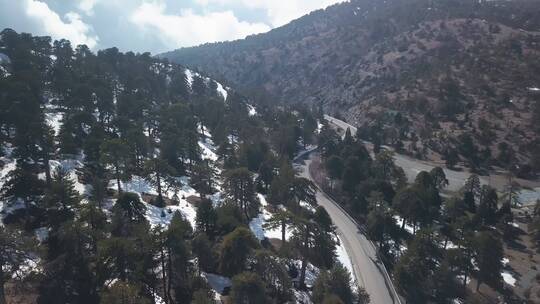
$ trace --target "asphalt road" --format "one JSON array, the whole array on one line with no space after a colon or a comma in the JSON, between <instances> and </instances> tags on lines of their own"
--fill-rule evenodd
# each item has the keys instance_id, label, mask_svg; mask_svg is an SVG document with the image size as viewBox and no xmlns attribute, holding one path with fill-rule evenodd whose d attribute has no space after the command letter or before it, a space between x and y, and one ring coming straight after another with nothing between
<instances>
[{"instance_id":1,"label":"asphalt road","mask_svg":"<svg viewBox=\"0 0 540 304\"><path fill-rule=\"evenodd\" d=\"M394 155L395 164L402 168L404 170L408 180L410 182L414 181L417 174L422 171L429 171L438 165L411 158L407 156L399 154ZM465 171L456 171L443 168L444 172L450 184L444 189L453 192L459 190L463 185L465 181L470 175L470 173ZM325 119L344 130L350 127L351 133L353 136L357 133L357 128L343 121L327 115L325 115ZM480 177L481 184L489 184L485 177Z\"/></svg>"},{"instance_id":2,"label":"asphalt road","mask_svg":"<svg viewBox=\"0 0 540 304\"><path fill-rule=\"evenodd\" d=\"M354 272L353 274L359 285L365 289L370 296L372 304L383 304L400 303L397 295L391 281L385 279L386 275L382 263L378 261L376 250L374 246L359 229L354 220L329 197L319 189L316 194L317 202L326 209L336 227L341 240L351 260ZM307 178L313 181L308 169L311 159L301 161L297 161L295 166L299 171L300 176ZM310 150L308 153L304 153L304 158L309 155Z\"/></svg>"}]
</instances>

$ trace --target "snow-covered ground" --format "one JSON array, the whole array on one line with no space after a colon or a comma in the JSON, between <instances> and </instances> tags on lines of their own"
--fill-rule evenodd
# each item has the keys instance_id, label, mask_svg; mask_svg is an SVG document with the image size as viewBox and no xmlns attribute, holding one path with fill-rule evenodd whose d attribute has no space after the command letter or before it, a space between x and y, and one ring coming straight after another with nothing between
<instances>
[{"instance_id":1,"label":"snow-covered ground","mask_svg":"<svg viewBox=\"0 0 540 304\"><path fill-rule=\"evenodd\" d=\"M0 53L0 77L7 77L11 75L8 70L9 69L4 66L7 66L10 62L10 61L9 57L5 54L4 53Z\"/></svg>"},{"instance_id":2,"label":"snow-covered ground","mask_svg":"<svg viewBox=\"0 0 540 304\"><path fill-rule=\"evenodd\" d=\"M74 159L52 160L49 163L51 168L51 172L55 172L59 167L67 172L69 177L75 184L75 188L83 198L87 195L90 186L83 184L79 182L77 174L77 170L83 167L83 163L84 155L80 155ZM38 176L44 180L46 174L42 173Z\"/></svg>"},{"instance_id":3,"label":"snow-covered ground","mask_svg":"<svg viewBox=\"0 0 540 304\"><path fill-rule=\"evenodd\" d=\"M26 258L23 263L19 267L12 275L13 280L14 279L23 279L33 273L38 273L42 272L42 270L40 266L40 257L36 256L32 258Z\"/></svg>"},{"instance_id":4,"label":"snow-covered ground","mask_svg":"<svg viewBox=\"0 0 540 304\"><path fill-rule=\"evenodd\" d=\"M351 276L351 281L355 283L354 276L354 271L353 267L352 262L347 252L341 239L338 236L339 242L339 246L337 246L336 255L337 253L337 259L349 272ZM353 284L354 287L357 284Z\"/></svg>"},{"instance_id":5,"label":"snow-covered ground","mask_svg":"<svg viewBox=\"0 0 540 304\"><path fill-rule=\"evenodd\" d=\"M169 199L175 198L179 201L177 205L166 206L165 208L161 208L145 203L147 208L146 216L149 222L153 227L159 225L164 226L168 226L175 212L178 211L189 221L195 230L196 208L186 200L191 196L199 196L196 190L190 186L188 177L176 177L176 181L177 187L163 189L163 196ZM142 194L147 194L157 196L158 192L157 187L144 178L139 176L132 176L131 180L127 181L121 181L121 186L124 191L136 193L142 198ZM204 126L198 126L202 133L203 139L199 141L203 159L209 159L212 163L211 165L219 174L220 170L216 166L215 162L218 158L215 147L211 138L211 135ZM221 202L221 192L218 191L209 197L216 206ZM109 183L109 188L113 189L117 188L117 181L112 179ZM215 188L221 189L219 181Z\"/></svg>"},{"instance_id":6,"label":"snow-covered ground","mask_svg":"<svg viewBox=\"0 0 540 304\"><path fill-rule=\"evenodd\" d=\"M515 286L515 285L517 281L513 275L513 274L506 270L502 272L501 275L505 283L509 284L511 286ZM501 262L505 268L507 267L510 261L508 258L504 257Z\"/></svg>"},{"instance_id":7,"label":"snow-covered ground","mask_svg":"<svg viewBox=\"0 0 540 304\"><path fill-rule=\"evenodd\" d=\"M248 112L249 116L253 116L257 115L257 111L255 107L251 105L248 104L247 106L248 108Z\"/></svg>"},{"instance_id":8,"label":"snow-covered ground","mask_svg":"<svg viewBox=\"0 0 540 304\"><path fill-rule=\"evenodd\" d=\"M166 304L166 303L157 293L153 293L154 301L155 304Z\"/></svg>"},{"instance_id":9,"label":"snow-covered ground","mask_svg":"<svg viewBox=\"0 0 540 304\"><path fill-rule=\"evenodd\" d=\"M320 269L319 269L310 263L308 263L306 268L305 285L308 287L312 287L320 273ZM293 282L298 281L300 274L301 266L302 262L299 260L291 260L292 264L294 264L294 265L298 271L298 277L292 279Z\"/></svg>"},{"instance_id":10,"label":"snow-covered ground","mask_svg":"<svg viewBox=\"0 0 540 304\"><path fill-rule=\"evenodd\" d=\"M282 233L281 229L267 229L263 228L264 224L270 219L272 215L266 208L268 204L264 195L258 193L257 195L261 204L262 208L262 212L255 218L249 223L249 227L254 234L259 240L263 240L265 237L271 239L273 238L278 239L282 239ZM288 228L286 230L285 237L287 241L292 235L292 230Z\"/></svg>"},{"instance_id":11,"label":"snow-covered ground","mask_svg":"<svg viewBox=\"0 0 540 304\"><path fill-rule=\"evenodd\" d=\"M396 224L400 227L401 227L403 223L403 219L399 216L398 215L394 215L393 217L396 221ZM412 226L407 223L406 223L404 228L408 233L413 234L414 234L414 230L413 226Z\"/></svg>"},{"instance_id":12,"label":"snow-covered ground","mask_svg":"<svg viewBox=\"0 0 540 304\"><path fill-rule=\"evenodd\" d=\"M505 283L509 284L511 286L515 286L517 281L512 274L506 271L503 271L501 274Z\"/></svg>"},{"instance_id":13,"label":"snow-covered ground","mask_svg":"<svg viewBox=\"0 0 540 304\"><path fill-rule=\"evenodd\" d=\"M170 223L175 212L180 212L191 224L192 228L196 228L196 210L191 204L184 200L180 200L179 205L167 206L164 208L160 208L150 204L145 203L146 207L146 213L145 215L151 226L154 227L160 225L163 227L167 227Z\"/></svg>"},{"instance_id":14,"label":"snow-covered ground","mask_svg":"<svg viewBox=\"0 0 540 304\"><path fill-rule=\"evenodd\" d=\"M175 211L179 211L191 224L195 229L196 208L185 199L191 196L198 196L197 191L188 185L188 180L185 176L177 179L181 186L176 191L172 189L164 189L163 194L167 198L172 199L176 195L179 201L178 205L166 206L165 208L161 208L145 203L146 207L147 207L146 216L149 222L153 226L161 225L164 226L168 226ZM143 194L157 195L158 193L156 187L140 176L133 176L131 180L125 182L121 181L121 186L124 191L136 193L142 198ZM109 184L109 188L116 189L117 185L115 180L111 180Z\"/></svg>"},{"instance_id":15,"label":"snow-covered ground","mask_svg":"<svg viewBox=\"0 0 540 304\"><path fill-rule=\"evenodd\" d=\"M221 96L225 99L223 100L227 100L228 96L228 92L227 91L223 86L221 83L217 82L217 90L220 95L221 93Z\"/></svg>"},{"instance_id":16,"label":"snow-covered ground","mask_svg":"<svg viewBox=\"0 0 540 304\"><path fill-rule=\"evenodd\" d=\"M0 189L2 189L7 180L9 173L16 168L16 161L11 158L12 148L4 148L4 152L5 156L0 158L0 162L4 164L0 169ZM3 220L6 214L10 212L15 210L13 206L7 206L4 201L0 201L0 225L3 225Z\"/></svg>"},{"instance_id":17,"label":"snow-covered ground","mask_svg":"<svg viewBox=\"0 0 540 304\"><path fill-rule=\"evenodd\" d=\"M268 204L264 195L258 193L257 195L262 207L262 212L250 222L249 227L256 237L260 240L267 238L272 239L270 238L281 239L282 237L282 232L280 228L274 229L265 229L264 224L271 218L272 214L267 209ZM344 246L343 242L339 239L339 245L336 251L337 256L336 257L339 262L351 273L351 281L354 281L354 272L351 260ZM309 286L312 285L318 275L319 271L315 266L309 265L305 283ZM287 227L285 235L286 240L290 239L292 235L292 230ZM295 265L299 270L300 268L299 261L294 261Z\"/></svg>"},{"instance_id":18,"label":"snow-covered ground","mask_svg":"<svg viewBox=\"0 0 540 304\"><path fill-rule=\"evenodd\" d=\"M230 287L232 286L232 282L230 278L218 275L217 274L207 273L201 272L201 276L205 278L215 294L215 300L220 301L220 296L223 292L225 288Z\"/></svg>"},{"instance_id":19,"label":"snow-covered ground","mask_svg":"<svg viewBox=\"0 0 540 304\"><path fill-rule=\"evenodd\" d=\"M64 116L64 113L59 111L56 109L49 103L46 106L45 116L47 124L54 130L56 137L59 133L61 128L63 116Z\"/></svg>"},{"instance_id":20,"label":"snow-covered ground","mask_svg":"<svg viewBox=\"0 0 540 304\"><path fill-rule=\"evenodd\" d=\"M202 157L203 159L207 159L215 162L215 161L219 160L217 154L213 151L216 151L215 148L214 144L212 140L208 138L205 138L205 139L198 142L200 149L201 147Z\"/></svg>"},{"instance_id":21,"label":"snow-covered ground","mask_svg":"<svg viewBox=\"0 0 540 304\"><path fill-rule=\"evenodd\" d=\"M211 81L211 79L207 77L204 77L198 73L188 69L187 70L186 68L185 73L189 86L192 87L194 77L200 77L204 79L207 83ZM217 82L216 81L217 87L217 91L223 98L226 101L228 97L228 93L227 88L222 85L221 83Z\"/></svg>"}]
</instances>

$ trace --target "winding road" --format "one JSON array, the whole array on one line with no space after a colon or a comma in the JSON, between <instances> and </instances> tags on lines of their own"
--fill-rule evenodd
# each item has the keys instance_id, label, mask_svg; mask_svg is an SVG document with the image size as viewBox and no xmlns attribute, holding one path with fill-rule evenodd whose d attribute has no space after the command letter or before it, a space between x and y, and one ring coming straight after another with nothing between
<instances>
[{"instance_id":1,"label":"winding road","mask_svg":"<svg viewBox=\"0 0 540 304\"><path fill-rule=\"evenodd\" d=\"M354 276L359 285L365 289L370 296L371 304L401 304L400 299L384 266L377 256L377 251L373 243L363 234L355 220L351 217L331 198L319 188L316 194L317 203L325 208L337 228L338 233L352 262ZM397 165L403 168L409 181L413 181L418 173L422 171L429 171L437 165L419 161L403 155L395 154L394 158ZM311 160L310 156L317 148L311 148L299 154L294 160L295 166L300 175L316 183L309 171ZM466 172L462 172L444 169L449 183L447 190L454 191L459 189L470 174ZM357 133L357 128L341 120L325 115L325 119L343 130L350 129L353 136ZM485 179L480 180L485 184Z\"/></svg>"},{"instance_id":2,"label":"winding road","mask_svg":"<svg viewBox=\"0 0 540 304\"><path fill-rule=\"evenodd\" d=\"M383 264L378 259L375 247L366 237L358 227L357 223L333 200L319 188L316 194L317 203L325 208L337 228L337 231L342 242L352 263L354 275L358 284L366 290L370 297L372 304L397 304L401 303L399 298ZM311 162L310 155L315 149L312 149L300 154L295 160L295 168L299 171L299 175L315 182L308 170Z\"/></svg>"},{"instance_id":3,"label":"winding road","mask_svg":"<svg viewBox=\"0 0 540 304\"><path fill-rule=\"evenodd\" d=\"M415 179L417 174L423 171L429 171L438 165L411 158L407 156L395 153L394 158L395 164L404 170L409 182L413 182ZM452 192L457 191L462 187L465 181L470 176L470 172L450 170L446 168L443 168L444 171L449 183L445 190ZM325 114L325 119L343 130L350 129L353 136L357 133L357 128L343 121ZM489 177L480 177L481 184L489 184ZM370 145L367 141L366 144Z\"/></svg>"}]
</instances>

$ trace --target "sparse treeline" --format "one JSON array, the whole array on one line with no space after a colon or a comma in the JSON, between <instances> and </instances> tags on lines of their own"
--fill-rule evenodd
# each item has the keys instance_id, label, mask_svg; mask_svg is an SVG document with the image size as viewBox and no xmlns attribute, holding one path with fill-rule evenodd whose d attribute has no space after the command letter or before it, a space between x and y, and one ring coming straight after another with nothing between
<instances>
[{"instance_id":1,"label":"sparse treeline","mask_svg":"<svg viewBox=\"0 0 540 304\"><path fill-rule=\"evenodd\" d=\"M145 54L123 53L114 48L93 53L85 46L73 47L67 40L53 41L48 37L37 37L4 29L0 36L0 50L10 61L1 61L0 88L0 137L3 179L1 194L3 224L0 228L0 285L0 304L6 301L5 287L21 282L24 291L38 303L153 303L158 295L165 303L213 303L213 293L202 273L216 273L232 278L230 303L285 303L294 300L293 279L298 289L304 289L307 269L310 263L322 270L316 285L321 286L313 297L314 303L358 303L347 273L335 260L336 231L324 209L315 207L314 187L308 180L296 177L290 161L299 148L315 143L320 112L301 107L282 109L259 106L255 114L245 98L229 89L225 101L215 81L196 75L187 78L185 69ZM190 184L200 193L195 227L179 212L173 214L168 226L150 225L146 216L148 208L160 207L164 218L168 206L180 204L178 194L182 176L189 176ZM282 243L276 245L256 239L249 228L250 221L260 212L259 194L266 195L274 215L267 226L278 225L283 231ZM135 176L141 176L156 189L157 195L130 193L125 184ZM202 156L200 143L210 132L219 158L214 162ZM209 195L223 190L221 203L212 202ZM67 165L76 161L82 164L76 168ZM32 268L32 275L18 276Z\"/></svg>"},{"instance_id":2,"label":"sparse treeline","mask_svg":"<svg viewBox=\"0 0 540 304\"><path fill-rule=\"evenodd\" d=\"M497 290L502 290L503 241L511 236L512 213L511 208L514 195L511 191L500 198L495 189L481 184L477 175L471 175L460 192L450 196L444 196L440 193L448 183L444 171L437 167L429 172L420 172L413 183L407 184L403 170L394 164L392 152L381 150L373 156L363 144L362 139L352 137L349 129L342 139L333 129L326 125L322 129L319 141L322 157L322 168L327 174L329 181L320 180L325 186L363 226L371 239L378 248L382 259L391 272L400 293L411 303L450 303L457 298L465 299L468 303L474 297L465 287L472 278L477 282L472 288L477 288L486 283Z\"/></svg>"}]
</instances>

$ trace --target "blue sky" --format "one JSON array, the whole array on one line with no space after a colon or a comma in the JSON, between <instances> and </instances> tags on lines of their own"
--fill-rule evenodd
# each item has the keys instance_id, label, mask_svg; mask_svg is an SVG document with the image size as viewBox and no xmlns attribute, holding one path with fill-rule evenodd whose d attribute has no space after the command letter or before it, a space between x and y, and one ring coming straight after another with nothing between
<instances>
[{"instance_id":1,"label":"blue sky","mask_svg":"<svg viewBox=\"0 0 540 304\"><path fill-rule=\"evenodd\" d=\"M0 0L0 28L11 28L20 32L29 32L36 35L47 35L56 39L65 38L71 40L73 44L86 44L94 50L116 46L123 51L149 52L158 53L182 47L211 42L239 39L251 34L266 32L312 11L342 1L338 0Z\"/></svg>"}]
</instances>

